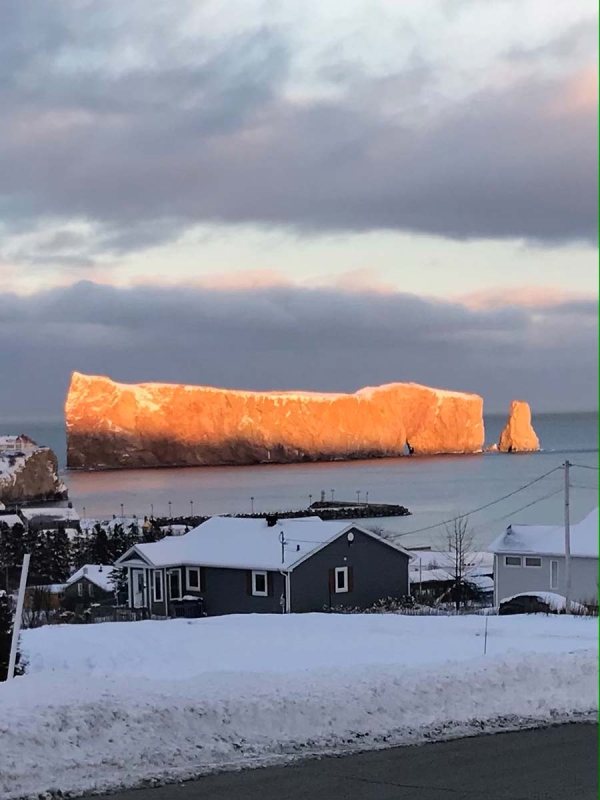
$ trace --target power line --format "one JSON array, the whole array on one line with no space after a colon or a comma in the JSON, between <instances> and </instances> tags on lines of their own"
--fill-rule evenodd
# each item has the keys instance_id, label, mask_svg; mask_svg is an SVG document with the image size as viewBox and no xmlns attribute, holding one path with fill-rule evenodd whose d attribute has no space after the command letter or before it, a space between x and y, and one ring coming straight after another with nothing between
<instances>
[{"instance_id":1,"label":"power line","mask_svg":"<svg viewBox=\"0 0 600 800\"><path fill-rule=\"evenodd\" d=\"M519 492L524 490L547 477L563 467L559 466L529 482L511 492L484 505L463 514L459 514L452 518L432 525L410 531L397 534L389 538L395 538L428 531L452 523L456 520L462 519L490 507L511 497Z\"/></svg>"},{"instance_id":2,"label":"power line","mask_svg":"<svg viewBox=\"0 0 600 800\"><path fill-rule=\"evenodd\" d=\"M515 509L494 520L485 523L479 527L479 532L485 527L493 525L526 509L538 503L563 492L563 488L561 487L547 494L528 503L517 509Z\"/></svg>"},{"instance_id":3,"label":"power line","mask_svg":"<svg viewBox=\"0 0 600 800\"><path fill-rule=\"evenodd\" d=\"M599 488L596 484L596 486L585 485L585 484L572 483L569 485L573 488L582 489L587 489L595 491L599 491Z\"/></svg>"},{"instance_id":4,"label":"power line","mask_svg":"<svg viewBox=\"0 0 600 800\"><path fill-rule=\"evenodd\" d=\"M570 467L575 467L580 468L587 469L595 471L599 471L599 467L595 467L590 465L576 464L571 463Z\"/></svg>"}]
</instances>

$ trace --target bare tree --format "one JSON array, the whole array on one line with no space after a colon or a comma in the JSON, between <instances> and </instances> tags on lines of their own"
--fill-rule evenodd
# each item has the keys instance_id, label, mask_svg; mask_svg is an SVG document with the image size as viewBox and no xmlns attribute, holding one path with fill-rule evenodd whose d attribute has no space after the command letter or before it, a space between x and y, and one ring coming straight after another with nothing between
<instances>
[{"instance_id":1,"label":"bare tree","mask_svg":"<svg viewBox=\"0 0 600 800\"><path fill-rule=\"evenodd\" d=\"M461 608L461 603L465 603L472 593L472 587L468 580L468 576L475 565L474 546L474 531L470 528L468 517L463 515L458 515L449 523L445 527L443 561L439 566L448 574L452 584L448 592L440 597L441 602L449 592L457 610Z\"/></svg>"}]
</instances>

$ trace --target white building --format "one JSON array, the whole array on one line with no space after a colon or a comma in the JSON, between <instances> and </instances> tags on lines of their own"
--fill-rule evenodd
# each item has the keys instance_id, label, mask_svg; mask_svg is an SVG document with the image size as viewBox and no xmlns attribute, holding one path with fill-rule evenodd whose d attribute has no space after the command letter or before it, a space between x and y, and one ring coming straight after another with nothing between
<instances>
[{"instance_id":1,"label":"white building","mask_svg":"<svg viewBox=\"0 0 600 800\"><path fill-rule=\"evenodd\" d=\"M38 449L38 445L28 437L24 435L20 435L16 436L0 436L0 452L13 453L21 452L24 453L28 453L33 452Z\"/></svg>"},{"instance_id":2,"label":"white building","mask_svg":"<svg viewBox=\"0 0 600 800\"><path fill-rule=\"evenodd\" d=\"M494 567L495 583L494 604L498 605L503 599L525 592L551 592L565 596L566 592L565 575L565 534L563 525L553 526L511 525L489 546L489 552L494 553ZM578 523L571 525L570 531L571 573L571 600L584 604L598 603L598 507Z\"/></svg>"}]
</instances>

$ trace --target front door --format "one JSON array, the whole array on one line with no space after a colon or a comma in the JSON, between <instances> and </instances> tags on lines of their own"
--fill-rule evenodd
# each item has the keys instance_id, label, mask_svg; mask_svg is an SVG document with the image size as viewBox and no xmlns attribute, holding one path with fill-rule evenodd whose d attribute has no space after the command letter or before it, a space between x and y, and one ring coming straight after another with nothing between
<instances>
[{"instance_id":1,"label":"front door","mask_svg":"<svg viewBox=\"0 0 600 800\"><path fill-rule=\"evenodd\" d=\"M182 596L181 589L181 573L179 569L171 569L168 573L169 600L180 600Z\"/></svg>"},{"instance_id":2,"label":"front door","mask_svg":"<svg viewBox=\"0 0 600 800\"><path fill-rule=\"evenodd\" d=\"M141 608L145 607L145 583L144 570L138 569L134 569L132 572L132 590L133 608Z\"/></svg>"}]
</instances>

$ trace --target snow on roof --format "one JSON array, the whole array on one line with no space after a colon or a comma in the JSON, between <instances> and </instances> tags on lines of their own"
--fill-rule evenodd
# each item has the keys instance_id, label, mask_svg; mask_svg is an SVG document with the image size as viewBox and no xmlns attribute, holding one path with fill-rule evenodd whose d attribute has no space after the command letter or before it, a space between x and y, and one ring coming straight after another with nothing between
<instances>
[{"instance_id":1,"label":"snow on roof","mask_svg":"<svg viewBox=\"0 0 600 800\"><path fill-rule=\"evenodd\" d=\"M274 526L269 527L266 519L230 518L215 516L182 536L166 538L157 542L137 545L128 552L137 551L155 567L163 567L188 564L245 569L260 569L271 570L288 569L321 545L348 529L361 527L346 521L324 521L317 517L278 520ZM286 543L282 551L280 536L283 531ZM401 548L382 539L384 543L404 552Z\"/></svg>"},{"instance_id":2,"label":"snow on roof","mask_svg":"<svg viewBox=\"0 0 600 800\"><path fill-rule=\"evenodd\" d=\"M491 554L512 553L516 554L529 553L544 555L564 555L565 549L565 540L564 529L563 525L555 526L510 525L504 533L492 542L488 549ZM572 556L598 558L599 523L598 518L598 508L594 508L584 519L570 527L570 550Z\"/></svg>"},{"instance_id":3,"label":"snow on roof","mask_svg":"<svg viewBox=\"0 0 600 800\"><path fill-rule=\"evenodd\" d=\"M80 519L80 527L84 530L92 528L98 523L102 528L112 530L118 525L119 525L126 529L133 525L140 527L143 523L144 519L136 516L130 517L126 517L116 516L110 519L104 518L85 517Z\"/></svg>"},{"instance_id":4,"label":"snow on roof","mask_svg":"<svg viewBox=\"0 0 600 800\"><path fill-rule=\"evenodd\" d=\"M76 509L65 507L41 507L35 508L30 507L21 509L21 512L26 519L30 520L42 517L73 521L79 521L79 516L75 510Z\"/></svg>"},{"instance_id":5,"label":"snow on roof","mask_svg":"<svg viewBox=\"0 0 600 800\"><path fill-rule=\"evenodd\" d=\"M453 565L455 557L449 551L425 550L415 550L411 549L410 552L413 558L409 568L411 572L416 572L428 570L443 569L447 572L448 568ZM493 554L486 552L470 552L465 554L464 560L466 566L472 570L480 569L489 572L493 571Z\"/></svg>"},{"instance_id":6,"label":"snow on roof","mask_svg":"<svg viewBox=\"0 0 600 800\"><path fill-rule=\"evenodd\" d=\"M0 524L5 524L11 528L17 525L23 526L23 521L18 515L14 514L5 514L0 516Z\"/></svg>"},{"instance_id":7,"label":"snow on roof","mask_svg":"<svg viewBox=\"0 0 600 800\"><path fill-rule=\"evenodd\" d=\"M109 592L115 590L109 580L114 569L111 565L96 565L86 564L72 575L68 580L66 585L70 585L81 579L82 577L86 577L91 582L103 590Z\"/></svg>"}]
</instances>

